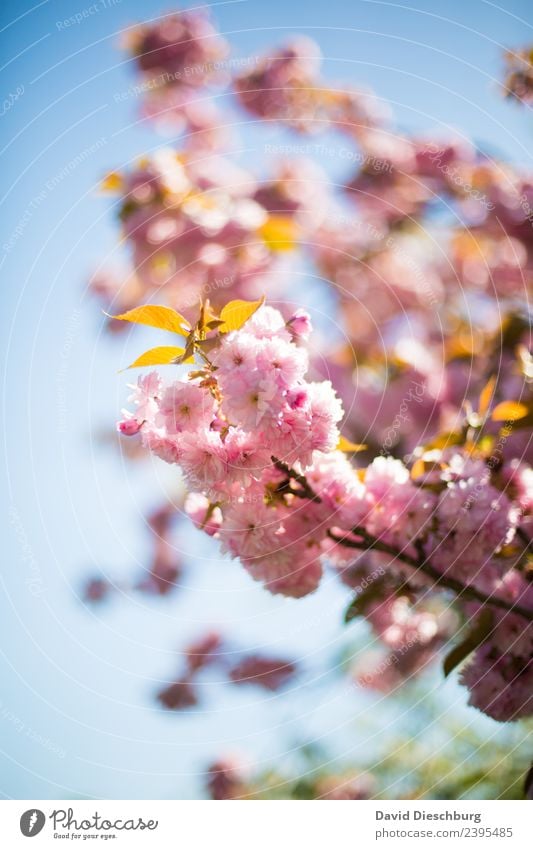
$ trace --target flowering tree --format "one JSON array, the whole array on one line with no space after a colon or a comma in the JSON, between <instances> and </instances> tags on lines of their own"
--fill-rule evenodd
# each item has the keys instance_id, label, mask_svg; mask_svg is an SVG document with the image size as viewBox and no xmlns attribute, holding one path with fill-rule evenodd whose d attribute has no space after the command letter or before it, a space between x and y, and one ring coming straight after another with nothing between
<instances>
[{"instance_id":1,"label":"flowering tree","mask_svg":"<svg viewBox=\"0 0 533 849\"><path fill-rule=\"evenodd\" d=\"M184 507L196 525L220 540L224 550L239 558L250 574L272 592L300 598L318 588L325 558L352 580L369 579L369 571L381 564L381 573L352 603L346 617L364 614L391 651L412 642L406 667L422 663L450 634L451 618L427 607L435 593L452 592L463 616L474 622L466 640L446 657L447 673L475 649L474 657L461 676L471 692L471 703L502 722L533 713L533 594L527 574L531 544L527 529L533 503L531 497L532 469L522 464L506 463L484 430L487 420L518 420L529 413L520 402L502 402L489 412L495 382L486 385L477 411L453 437L445 437L442 447L424 450L410 469L401 460L379 456L365 469L355 469L342 452L360 449L341 437L338 427L344 412L330 382L307 380L308 360L302 342L310 332L310 317L301 310L285 321L280 312L257 302L233 301L217 314L203 304L193 326L171 309L145 305L118 318L152 324L186 335L185 347L158 348L141 357L142 361L184 362L198 357L200 361L187 378L164 385L155 371L140 379L131 399L136 407L118 424L122 434L142 433L143 444L165 461L180 466L191 494ZM504 439L508 423L498 433Z\"/></svg>"},{"instance_id":2,"label":"flowering tree","mask_svg":"<svg viewBox=\"0 0 533 849\"><path fill-rule=\"evenodd\" d=\"M426 668L445 646L445 675L467 660L459 675L473 705L497 721L517 720L533 714L532 454L531 445L533 359L530 352L529 286L533 272L532 183L528 175L485 154L462 136L411 138L395 129L390 114L371 93L321 79L319 47L302 37L262 57L236 62L205 12L188 11L136 29L127 42L139 69L144 115L182 135L179 149L161 149L128 171L109 173L103 186L120 194L120 221L134 262L121 276L99 271L92 285L111 313L110 330L136 322L176 334L176 344L154 348L139 357L131 367L180 366L180 377L165 383L155 370L140 377L118 429L167 463L178 466L187 485L186 514L271 592L299 598L318 589L324 567L331 568L356 592L345 618L364 617L382 644L382 652L361 665L359 681L386 692ZM220 91L233 92L236 114L310 138L341 138L356 169L340 184L332 184L317 161L281 159L272 176L256 177L221 154L231 146L232 121L215 105ZM194 703L193 676L204 664L220 662L219 638L207 635L200 651L186 652L186 672L158 696L163 705L174 708ZM293 281L296 262L313 265L336 329L326 344L322 335L314 342L305 291ZM256 676L277 687L294 671L289 660L245 657L228 675L235 682ZM156 530L159 546L148 586L171 587L176 575L165 545L173 511L162 509ZM529 53L510 55L507 90L527 104Z\"/></svg>"}]
</instances>

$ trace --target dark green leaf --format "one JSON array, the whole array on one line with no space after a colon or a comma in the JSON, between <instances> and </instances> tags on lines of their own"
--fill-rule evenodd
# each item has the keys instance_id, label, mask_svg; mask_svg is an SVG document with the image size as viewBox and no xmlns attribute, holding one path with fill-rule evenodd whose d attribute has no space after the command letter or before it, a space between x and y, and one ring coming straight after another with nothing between
<instances>
[{"instance_id":1,"label":"dark green leaf","mask_svg":"<svg viewBox=\"0 0 533 849\"><path fill-rule=\"evenodd\" d=\"M481 645L492 630L493 622L493 616L491 610L483 609L464 640L452 649L444 659L443 664L443 670L446 677L464 660L477 648Z\"/></svg>"}]
</instances>

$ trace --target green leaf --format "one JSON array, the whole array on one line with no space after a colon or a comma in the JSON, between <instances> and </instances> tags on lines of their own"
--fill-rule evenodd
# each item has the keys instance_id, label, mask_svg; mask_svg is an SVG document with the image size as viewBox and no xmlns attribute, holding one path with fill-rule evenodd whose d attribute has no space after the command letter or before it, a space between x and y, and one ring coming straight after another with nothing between
<instances>
[{"instance_id":1,"label":"green leaf","mask_svg":"<svg viewBox=\"0 0 533 849\"><path fill-rule=\"evenodd\" d=\"M173 346L159 346L148 350L126 368L131 368L160 365L173 364L180 360L185 352L184 348ZM193 362L192 356L185 362Z\"/></svg>"},{"instance_id":2,"label":"green leaf","mask_svg":"<svg viewBox=\"0 0 533 849\"><path fill-rule=\"evenodd\" d=\"M492 631L493 623L493 615L489 609L482 610L465 639L451 650L444 659L443 664L443 669L445 678L477 648L481 645Z\"/></svg>"},{"instance_id":3,"label":"green leaf","mask_svg":"<svg viewBox=\"0 0 533 849\"><path fill-rule=\"evenodd\" d=\"M219 333L226 333L240 329L245 323L263 304L265 300L264 295L260 300L256 301L235 300L228 303L222 310L220 314L220 319L223 323L219 327Z\"/></svg>"},{"instance_id":4,"label":"green leaf","mask_svg":"<svg viewBox=\"0 0 533 849\"><path fill-rule=\"evenodd\" d=\"M346 624L359 616L365 615L368 606L375 601L381 599L383 595L383 590L385 581L383 577L378 577L361 592L357 594L350 604L345 612L344 621Z\"/></svg>"},{"instance_id":5,"label":"green leaf","mask_svg":"<svg viewBox=\"0 0 533 849\"><path fill-rule=\"evenodd\" d=\"M128 311L125 313L110 317L118 320L151 326L156 328L173 332L185 336L190 330L190 325L184 317L174 310L166 306L154 305L144 305Z\"/></svg>"}]
</instances>

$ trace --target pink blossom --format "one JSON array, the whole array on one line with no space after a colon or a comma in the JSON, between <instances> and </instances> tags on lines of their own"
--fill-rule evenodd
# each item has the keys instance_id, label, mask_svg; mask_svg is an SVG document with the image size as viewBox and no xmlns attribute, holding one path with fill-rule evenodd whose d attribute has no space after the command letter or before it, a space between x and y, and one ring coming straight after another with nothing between
<instances>
[{"instance_id":1,"label":"pink blossom","mask_svg":"<svg viewBox=\"0 0 533 849\"><path fill-rule=\"evenodd\" d=\"M140 376L136 385L130 385L133 391L127 400L135 405L136 409L135 415L138 420L145 420L152 421L157 411L158 400L160 396L162 388L162 382L160 377L155 370L145 375Z\"/></svg>"},{"instance_id":2,"label":"pink blossom","mask_svg":"<svg viewBox=\"0 0 533 849\"><path fill-rule=\"evenodd\" d=\"M125 418L117 423L117 429L123 436L133 436L138 434L142 426L142 422L140 422L127 411L124 411Z\"/></svg>"},{"instance_id":3,"label":"pink blossom","mask_svg":"<svg viewBox=\"0 0 533 849\"><path fill-rule=\"evenodd\" d=\"M233 483L238 482L244 487L250 486L251 482L260 478L265 468L270 465L271 459L269 451L258 446L257 441L254 435L239 428L231 427L228 432L224 443L229 480Z\"/></svg>"},{"instance_id":4,"label":"pink blossom","mask_svg":"<svg viewBox=\"0 0 533 849\"><path fill-rule=\"evenodd\" d=\"M324 453L335 450L339 440L340 434L337 426L343 415L343 407L330 381L307 383L310 417L310 426L311 446L313 451L319 451Z\"/></svg>"},{"instance_id":5,"label":"pink blossom","mask_svg":"<svg viewBox=\"0 0 533 849\"><path fill-rule=\"evenodd\" d=\"M267 339L275 337L279 339L284 339L290 342L290 335L285 327L285 322L280 312L276 309L267 305L263 305L260 309L255 312L246 324L246 330L251 333L258 339Z\"/></svg>"},{"instance_id":6,"label":"pink blossom","mask_svg":"<svg viewBox=\"0 0 533 849\"><path fill-rule=\"evenodd\" d=\"M214 536L218 531L222 523L222 515L219 506L213 508L206 496L201 493L195 492L190 492L187 496L184 507L185 511L195 526L209 535Z\"/></svg>"},{"instance_id":7,"label":"pink blossom","mask_svg":"<svg viewBox=\"0 0 533 849\"><path fill-rule=\"evenodd\" d=\"M244 376L256 367L256 361L259 345L256 336L245 329L241 332L233 332L226 335L218 349L214 352L213 362L218 371L217 377L235 375Z\"/></svg>"},{"instance_id":8,"label":"pink blossom","mask_svg":"<svg viewBox=\"0 0 533 849\"><path fill-rule=\"evenodd\" d=\"M196 691L193 685L188 680L180 680L170 684L158 692L157 698L162 706L170 710L181 710L193 707L198 703L198 699Z\"/></svg>"}]
</instances>

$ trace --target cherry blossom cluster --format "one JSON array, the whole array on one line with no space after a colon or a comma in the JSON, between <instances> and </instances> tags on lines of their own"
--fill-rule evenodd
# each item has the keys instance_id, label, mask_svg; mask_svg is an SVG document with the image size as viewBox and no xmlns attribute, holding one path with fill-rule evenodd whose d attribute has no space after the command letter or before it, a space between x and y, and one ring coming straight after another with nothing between
<instances>
[{"instance_id":1,"label":"cherry blossom cluster","mask_svg":"<svg viewBox=\"0 0 533 849\"><path fill-rule=\"evenodd\" d=\"M124 45L132 54L140 76L139 88L143 96L143 114L159 123L172 125L172 130L185 133L185 141L197 148L218 147L225 137L224 131L220 129L221 113L206 96L204 89L227 84L226 60L230 47L213 26L207 9L199 8L164 16L153 23L144 24L129 30Z\"/></svg>"},{"instance_id":2,"label":"cherry blossom cluster","mask_svg":"<svg viewBox=\"0 0 533 849\"><path fill-rule=\"evenodd\" d=\"M299 36L261 59L253 68L235 76L233 83L241 105L252 114L262 119L281 121L289 127L303 133L317 133L333 126L357 138L369 128L380 125L387 116L386 110L370 92L343 86L334 86L323 81L320 77L321 56L319 46L310 38Z\"/></svg>"},{"instance_id":3,"label":"cherry blossom cluster","mask_svg":"<svg viewBox=\"0 0 533 849\"><path fill-rule=\"evenodd\" d=\"M296 343L310 333L309 316L299 311L285 322L279 311L263 306L247 322L242 330L226 334L213 354L210 372L191 381L177 381L165 387L155 371L140 379L131 399L137 408L118 425L122 432L130 435L140 431L145 445L165 461L179 464L195 499L185 507L201 525L209 511L207 530L217 529L225 550L240 558L253 577L266 583L271 591L300 596L316 588L321 576L320 556L327 528L323 528L314 546L305 531L309 520L307 510L289 510L277 491L286 477L285 468L297 464L308 469L322 455L325 470L339 438L338 424L342 416L342 407L330 383L307 381L308 358L305 347ZM342 464L345 457L333 454L333 463ZM271 503L265 502L265 492L271 492ZM333 466L328 475L336 474Z\"/></svg>"},{"instance_id":4,"label":"cherry blossom cluster","mask_svg":"<svg viewBox=\"0 0 533 849\"><path fill-rule=\"evenodd\" d=\"M144 444L166 462L179 465L191 492L185 507L195 525L219 540L223 550L239 558L252 577L263 582L269 591L299 598L317 589L325 561L333 564L352 586L363 577L371 587L356 596L356 612L365 616L391 656L383 664L380 686L390 690L399 674L410 676L421 669L450 636L457 624L453 616L426 603L427 594L446 590L452 593L463 616L466 604L478 603L492 611L494 619L463 679L472 691L472 702L497 719L512 719L532 713L531 694L533 593L523 570L527 565L533 507L533 470L517 461L506 466L468 445L426 451L412 469L390 456L377 456L365 470L354 468L341 449L339 426L344 412L330 381L312 382L307 379L308 359L304 343L311 330L309 317L301 310L286 321L276 309L261 305L241 327L231 332L215 334L210 338L204 367L165 387L156 371L140 378L131 399L136 407L118 425L123 434L141 433ZM477 664L491 646L517 674L509 681L498 671L500 688L495 706L487 698L487 687L476 677ZM506 628L515 629L518 619L521 640L501 639ZM368 560L368 554L382 558L380 580L374 580L375 562ZM366 682L372 682L374 675L366 671Z\"/></svg>"},{"instance_id":5,"label":"cherry blossom cluster","mask_svg":"<svg viewBox=\"0 0 533 849\"><path fill-rule=\"evenodd\" d=\"M214 305L226 303L228 290L235 296L252 298L266 289L273 293L282 286L280 275L284 256L294 245L296 238L314 228L325 212L325 181L320 169L305 161L281 160L271 180L261 184L248 172L228 160L213 156L199 160L163 147L150 157L144 157L133 170L109 175L105 185L120 193L120 216L124 238L132 250L134 273L123 275L102 271L93 277L92 288L107 306L111 303L124 309L135 306L151 294L163 292L166 303L185 311L195 306L200 298L209 298Z\"/></svg>"}]
</instances>

